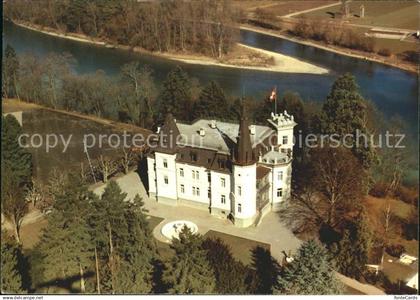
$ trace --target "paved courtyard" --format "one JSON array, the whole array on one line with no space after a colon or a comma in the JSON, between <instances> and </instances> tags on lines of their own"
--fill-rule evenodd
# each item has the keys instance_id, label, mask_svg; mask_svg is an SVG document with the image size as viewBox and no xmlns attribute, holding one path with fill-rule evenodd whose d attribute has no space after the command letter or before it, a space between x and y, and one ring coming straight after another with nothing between
<instances>
[{"instance_id":1,"label":"paved courtyard","mask_svg":"<svg viewBox=\"0 0 420 300\"><path fill-rule=\"evenodd\" d=\"M253 226L245 228L237 228L231 222L226 219L220 219L210 215L208 211L198 209L185 206L173 206L162 204L150 199L137 173L133 172L121 177L115 179L121 188L127 195L127 199L132 199L137 193L142 197L149 215L159 217L164 219L153 231L155 238L166 243L167 239L161 234L160 230L166 223L177 220L187 220L195 223L198 227L198 232L203 235L210 230L217 231L236 236L261 242L270 244L272 255L281 262L284 256L282 251L288 252L290 251L294 252L299 246L301 242L282 222L278 214L270 212L263 219L261 223L258 227ZM94 188L95 193L100 194L104 191L105 185Z\"/></svg>"},{"instance_id":2,"label":"paved courtyard","mask_svg":"<svg viewBox=\"0 0 420 300\"><path fill-rule=\"evenodd\" d=\"M301 242L282 222L278 214L271 212L265 216L258 227L236 228L230 221L213 217L206 211L184 206L172 206L161 204L149 198L145 189L137 173L133 172L126 175L114 179L119 185L123 192L127 193L127 199L132 199L137 193L142 197L149 215L165 219L155 227L153 231L155 238L166 243L166 239L160 232L162 226L172 221L179 220L187 220L195 223L198 227L198 232L203 235L210 230L217 231L244 238L270 244L272 256L281 262L284 256L283 251L288 253L290 249L293 253L298 248ZM363 294L376 295L385 294L381 290L371 285L361 283L355 280L338 273L336 273L339 279L347 286L354 289L348 293L353 294L355 290ZM92 189L97 195L101 195L106 185L103 184Z\"/></svg>"}]
</instances>

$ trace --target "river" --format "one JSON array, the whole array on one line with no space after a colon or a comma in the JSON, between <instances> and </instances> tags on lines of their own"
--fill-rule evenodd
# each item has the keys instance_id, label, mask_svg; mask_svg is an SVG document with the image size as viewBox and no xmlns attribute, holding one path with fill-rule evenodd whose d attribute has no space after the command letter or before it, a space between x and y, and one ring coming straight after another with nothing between
<instances>
[{"instance_id":1,"label":"river","mask_svg":"<svg viewBox=\"0 0 420 300\"><path fill-rule=\"evenodd\" d=\"M376 104L380 111L388 118L394 115L400 115L409 125L411 133L417 136L418 132L418 94L417 75L403 70L373 62L341 55L324 50L296 43L275 37L249 31L241 30L241 40L243 44L285 54L331 70L329 74L322 75L282 73L240 69L214 66L193 65L144 54L134 53L124 50L107 48L51 36L30 30L5 22L3 28L3 46L9 44L19 53L32 52L42 57L50 52L69 52L78 62L74 70L79 73L89 73L101 69L111 76L117 75L122 65L133 60L138 60L141 64L148 65L154 70L154 75L158 85L163 81L167 73L177 65L181 65L191 76L197 78L203 85L211 80L217 80L228 94L239 96L243 95L257 99L263 99L275 85L281 93L287 90L298 92L304 100L324 101L335 78L340 74L351 72L356 78L361 90L362 95Z\"/></svg>"}]
</instances>

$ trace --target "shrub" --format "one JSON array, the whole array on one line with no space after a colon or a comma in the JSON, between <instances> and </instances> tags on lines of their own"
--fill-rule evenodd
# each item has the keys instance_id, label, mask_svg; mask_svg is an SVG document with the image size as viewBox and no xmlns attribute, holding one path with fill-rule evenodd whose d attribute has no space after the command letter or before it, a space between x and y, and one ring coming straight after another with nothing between
<instances>
[{"instance_id":1,"label":"shrub","mask_svg":"<svg viewBox=\"0 0 420 300\"><path fill-rule=\"evenodd\" d=\"M399 258L405 251L405 247L403 245L399 244L395 244L391 245L390 244L387 248L386 246L386 253L394 257L398 257Z\"/></svg>"},{"instance_id":2,"label":"shrub","mask_svg":"<svg viewBox=\"0 0 420 300\"><path fill-rule=\"evenodd\" d=\"M379 284L381 284L384 280L384 273L381 271L377 272L379 273L377 275L375 271L367 270L363 275L363 277L367 283L374 285Z\"/></svg>"},{"instance_id":3,"label":"shrub","mask_svg":"<svg viewBox=\"0 0 420 300\"><path fill-rule=\"evenodd\" d=\"M370 195L375 197L382 198L386 197L387 189L388 188L386 184L382 182L378 182L374 184L374 185L369 192Z\"/></svg>"},{"instance_id":4,"label":"shrub","mask_svg":"<svg viewBox=\"0 0 420 300\"><path fill-rule=\"evenodd\" d=\"M298 22L293 29L293 33L300 37L305 38L307 38L312 37L311 28L311 27L307 20L303 18L300 18Z\"/></svg>"},{"instance_id":5,"label":"shrub","mask_svg":"<svg viewBox=\"0 0 420 300\"><path fill-rule=\"evenodd\" d=\"M401 56L403 60L414 63L419 63L420 61L419 57L419 53L417 51L413 51L409 50L402 53L399 55Z\"/></svg>"},{"instance_id":6,"label":"shrub","mask_svg":"<svg viewBox=\"0 0 420 300\"><path fill-rule=\"evenodd\" d=\"M418 192L416 189L410 188L404 186L400 186L396 191L396 196L402 201L409 204L416 204L418 200Z\"/></svg>"},{"instance_id":7,"label":"shrub","mask_svg":"<svg viewBox=\"0 0 420 300\"><path fill-rule=\"evenodd\" d=\"M383 48L381 49L377 52L379 55L389 57L391 55L391 51L390 50L386 48Z\"/></svg>"}]
</instances>

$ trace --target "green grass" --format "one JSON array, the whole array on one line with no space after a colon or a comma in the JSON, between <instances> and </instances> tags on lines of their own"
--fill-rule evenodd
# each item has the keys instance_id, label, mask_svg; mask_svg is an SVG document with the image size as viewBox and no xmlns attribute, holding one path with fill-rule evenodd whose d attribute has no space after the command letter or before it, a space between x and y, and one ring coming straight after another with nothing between
<instances>
[{"instance_id":1,"label":"green grass","mask_svg":"<svg viewBox=\"0 0 420 300\"><path fill-rule=\"evenodd\" d=\"M160 255L163 259L163 260L167 260L171 258L174 254L174 251L170 248L170 244L162 242L156 239L155 239L157 250ZM152 216L147 216L147 221L148 219L150 229L152 230L165 219L163 218Z\"/></svg>"},{"instance_id":2,"label":"green grass","mask_svg":"<svg viewBox=\"0 0 420 300\"><path fill-rule=\"evenodd\" d=\"M234 257L240 261L245 264L249 264L252 262L252 258L251 251L258 246L262 247L266 249L270 250L271 246L267 243L263 243L252 240L239 237L231 235L216 231L210 230L203 236L206 238L210 237L211 238L219 238L231 247L232 253Z\"/></svg>"},{"instance_id":3,"label":"green grass","mask_svg":"<svg viewBox=\"0 0 420 300\"><path fill-rule=\"evenodd\" d=\"M150 229L152 230L160 223L165 219L163 218L153 216L149 216L148 214L147 219L147 220L149 224Z\"/></svg>"}]
</instances>

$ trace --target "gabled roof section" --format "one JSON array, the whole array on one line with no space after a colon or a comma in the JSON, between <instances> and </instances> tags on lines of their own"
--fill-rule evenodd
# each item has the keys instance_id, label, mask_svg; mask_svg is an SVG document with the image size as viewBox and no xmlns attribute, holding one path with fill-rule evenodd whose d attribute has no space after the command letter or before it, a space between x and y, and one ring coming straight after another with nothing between
<instances>
[{"instance_id":1,"label":"gabled roof section","mask_svg":"<svg viewBox=\"0 0 420 300\"><path fill-rule=\"evenodd\" d=\"M177 141L179 137L180 133L173 115L169 113L166 117L164 124L158 133L159 137L157 151L166 153L173 154L177 152Z\"/></svg>"}]
</instances>

